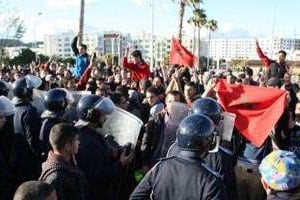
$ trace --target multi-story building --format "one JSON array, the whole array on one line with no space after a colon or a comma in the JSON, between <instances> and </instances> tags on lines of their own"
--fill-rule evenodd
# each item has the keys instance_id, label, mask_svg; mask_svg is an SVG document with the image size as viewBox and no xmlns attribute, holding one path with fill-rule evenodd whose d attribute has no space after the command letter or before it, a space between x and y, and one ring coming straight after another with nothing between
<instances>
[{"instance_id":1,"label":"multi-story building","mask_svg":"<svg viewBox=\"0 0 300 200\"><path fill-rule=\"evenodd\" d=\"M170 37L162 36L154 36L153 39L153 57L155 65L164 61L164 59L168 57L170 53L171 47L171 35ZM131 41L131 45L130 45L132 49L137 49L142 51L143 57L146 61L150 63L151 53L151 35L149 34L142 34L144 35L133 36ZM193 39L192 39L188 37L184 37L182 42L185 47L191 51L193 50Z\"/></svg>"},{"instance_id":2,"label":"multi-story building","mask_svg":"<svg viewBox=\"0 0 300 200\"><path fill-rule=\"evenodd\" d=\"M227 60L238 59L259 59L256 52L255 39L212 39L210 40L205 40L201 41L201 55L213 58L214 59L223 59ZM300 39L293 39L274 37L259 39L259 43L263 52L271 58L275 58L276 54L279 50L284 50L288 53L287 59L294 59L294 51L300 50Z\"/></svg>"},{"instance_id":3,"label":"multi-story building","mask_svg":"<svg viewBox=\"0 0 300 200\"><path fill-rule=\"evenodd\" d=\"M150 63L151 51L151 34L144 34L137 36L131 37L130 34L124 34L120 32L104 32L100 33L90 33L84 34L83 43L87 45L88 49L88 53L96 52L100 57L108 53L115 57L119 58L124 56L126 52L126 47L131 47L131 49L137 49L142 51L143 56L146 61ZM52 55L54 54L60 57L69 57L74 55L71 48L71 43L76 33L71 32L68 32L55 35L44 35L44 51L46 55ZM153 40L153 57L156 64L163 61L170 53L171 43L171 37L154 36ZM193 47L193 40L185 36L183 40L183 45L188 49L192 51Z\"/></svg>"},{"instance_id":4,"label":"multi-story building","mask_svg":"<svg viewBox=\"0 0 300 200\"><path fill-rule=\"evenodd\" d=\"M73 53L71 48L71 44L73 39L75 35L73 32L65 32L67 33L63 33L55 35L45 35L44 38L44 50L46 55L56 55L60 57L69 57L73 56ZM96 33L87 33L89 34L84 34L83 41L83 43L87 45L88 47L88 52L90 53L94 51L98 46L99 42L98 34Z\"/></svg>"},{"instance_id":5,"label":"multi-story building","mask_svg":"<svg viewBox=\"0 0 300 200\"><path fill-rule=\"evenodd\" d=\"M104 32L100 34L98 33L90 33L84 34L83 39L83 43L87 45L88 49L88 53L91 54L95 52L100 56L104 55L108 53L112 54L114 56L120 56L124 55L130 39L130 35L124 35L119 32ZM74 55L71 48L71 44L74 37L76 33L70 32L63 33L54 35L44 35L44 47L46 55L56 55L60 57L69 57Z\"/></svg>"}]
</instances>

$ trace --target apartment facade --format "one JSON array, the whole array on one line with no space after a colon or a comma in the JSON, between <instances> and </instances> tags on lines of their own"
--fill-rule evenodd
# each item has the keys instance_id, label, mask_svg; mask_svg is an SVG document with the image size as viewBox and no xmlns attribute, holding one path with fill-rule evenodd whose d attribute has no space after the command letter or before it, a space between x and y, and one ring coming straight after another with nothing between
<instances>
[{"instance_id":1,"label":"apartment facade","mask_svg":"<svg viewBox=\"0 0 300 200\"><path fill-rule=\"evenodd\" d=\"M258 58L256 51L255 39L219 39L203 40L201 43L201 55L213 58L214 59L223 59L227 60L238 59L254 60ZM283 38L275 37L271 37L269 38L265 38L259 39L259 43L262 50L268 57L275 58L276 54L279 50L284 50L288 53L287 59L292 60L296 59L295 53L300 50L300 39Z\"/></svg>"}]
</instances>

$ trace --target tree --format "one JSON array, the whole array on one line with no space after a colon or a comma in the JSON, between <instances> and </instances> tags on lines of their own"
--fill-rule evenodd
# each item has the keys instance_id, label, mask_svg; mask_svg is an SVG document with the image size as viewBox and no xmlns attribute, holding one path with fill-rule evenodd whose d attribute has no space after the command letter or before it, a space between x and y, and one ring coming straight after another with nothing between
<instances>
[{"instance_id":1,"label":"tree","mask_svg":"<svg viewBox=\"0 0 300 200\"><path fill-rule=\"evenodd\" d=\"M211 35L211 31L213 31L213 32L217 30L218 27L217 22L216 20L209 20L206 24L205 26L208 30L209 31L208 38L208 57L210 56L209 53L210 49ZM207 59L207 70L209 67L209 63L210 65L209 59Z\"/></svg>"},{"instance_id":2,"label":"tree","mask_svg":"<svg viewBox=\"0 0 300 200\"><path fill-rule=\"evenodd\" d=\"M35 60L36 56L36 54L28 48L26 49L22 49L19 55L10 60L9 59L9 64L12 65L24 65L29 64L33 61Z\"/></svg>"},{"instance_id":3,"label":"tree","mask_svg":"<svg viewBox=\"0 0 300 200\"><path fill-rule=\"evenodd\" d=\"M68 57L64 59L61 61L65 64L70 63L72 65L76 64L75 63L75 59L72 57Z\"/></svg>"},{"instance_id":4,"label":"tree","mask_svg":"<svg viewBox=\"0 0 300 200\"><path fill-rule=\"evenodd\" d=\"M198 31L198 53L198 68L200 68L201 61L200 60L201 55L200 54L200 29L204 27L210 30L211 31L215 31L217 28L217 21L215 20L207 20L207 16L204 9L200 9L200 3L196 9L194 9L192 17L188 20L188 23L194 26L194 41L196 40L195 31L196 27ZM207 67L208 69L209 60L208 58L207 61Z\"/></svg>"},{"instance_id":5,"label":"tree","mask_svg":"<svg viewBox=\"0 0 300 200\"><path fill-rule=\"evenodd\" d=\"M0 0L0 11L1 9L0 25L1 29L0 30L0 39L2 39L0 42L0 64L2 61L2 50L6 45L7 39L14 39L17 41L16 42L22 38L26 30L24 23L24 21L19 17L17 8L13 7L10 3L12 2L8 0ZM13 40L8 40L11 41Z\"/></svg>"},{"instance_id":6,"label":"tree","mask_svg":"<svg viewBox=\"0 0 300 200\"><path fill-rule=\"evenodd\" d=\"M42 54L38 54L38 58L41 63L45 63L49 60L49 56L47 56Z\"/></svg>"},{"instance_id":7,"label":"tree","mask_svg":"<svg viewBox=\"0 0 300 200\"><path fill-rule=\"evenodd\" d=\"M178 39L181 43L182 39L183 24L183 20L186 6L191 6L195 8L197 7L197 4L200 4L201 0L177 0L178 4L179 2L179 17L178 21L179 19L178 28ZM175 1L176 1L176 0L172 0Z\"/></svg>"},{"instance_id":8,"label":"tree","mask_svg":"<svg viewBox=\"0 0 300 200\"><path fill-rule=\"evenodd\" d=\"M18 9L11 5L11 1L5 0L0 0L0 9L2 12L2 16L5 16L0 18L0 23L1 29L0 34L0 38L11 39L16 39L20 40L23 36L26 30L24 23L24 22L21 18L18 13ZM0 44L0 48L1 47L5 46L5 44Z\"/></svg>"}]
</instances>

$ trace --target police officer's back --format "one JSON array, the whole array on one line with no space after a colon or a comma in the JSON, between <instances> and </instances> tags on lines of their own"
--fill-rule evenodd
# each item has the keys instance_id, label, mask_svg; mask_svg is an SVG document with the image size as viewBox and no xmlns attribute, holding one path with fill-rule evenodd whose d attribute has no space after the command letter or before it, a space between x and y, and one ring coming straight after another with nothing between
<instances>
[{"instance_id":1,"label":"police officer's back","mask_svg":"<svg viewBox=\"0 0 300 200\"><path fill-rule=\"evenodd\" d=\"M203 115L192 115L185 118L180 124L177 133L177 139L180 149L180 153L176 156L164 159L155 165L147 174L131 195L131 199L146 199L151 196L154 199L161 199L165 200L172 199L187 199L191 200L196 199L226 199L224 192L224 187L221 179L210 169L203 162L202 158L208 151L210 149L214 147L213 140L213 122L207 117Z\"/></svg>"},{"instance_id":2,"label":"police officer's back","mask_svg":"<svg viewBox=\"0 0 300 200\"><path fill-rule=\"evenodd\" d=\"M118 199L118 183L115 182L121 175L121 171L122 167L131 161L133 156L132 154L125 156L124 154L118 155L114 155L111 150L109 145L102 134L97 133L96 128L100 128L103 124L105 120L105 115L110 113L114 110L100 97L95 95L89 95L81 98L78 103L77 110L80 117L76 125L80 130L79 140L80 144L78 153L76 156L79 168L85 175L89 185L89 191L90 195L89 199Z\"/></svg>"},{"instance_id":3,"label":"police officer's back","mask_svg":"<svg viewBox=\"0 0 300 200\"><path fill-rule=\"evenodd\" d=\"M10 160L9 156L10 157L11 156L13 143L14 131L14 126L13 122L14 114L14 107L7 97L8 95L9 89L7 85L8 84L3 81L0 81L0 96L3 96L1 100L0 101L4 102L8 108L6 113L5 114L5 118L6 122L3 127L4 128L0 129L0 151L3 152L3 155L6 161Z\"/></svg>"},{"instance_id":4,"label":"police officer's back","mask_svg":"<svg viewBox=\"0 0 300 200\"><path fill-rule=\"evenodd\" d=\"M14 117L14 123L16 152L17 156L16 163L16 172L19 177L21 182L23 181L30 180L38 176L40 167L39 158L40 153L38 140L40 128L40 118L35 107L32 106L30 102L32 99L33 92L33 88L29 82L26 78L20 78L14 82L13 86L14 100L16 111Z\"/></svg>"},{"instance_id":5,"label":"police officer's back","mask_svg":"<svg viewBox=\"0 0 300 200\"><path fill-rule=\"evenodd\" d=\"M47 110L44 111L41 116L42 120L42 124L39 136L41 152L44 158L45 159L50 148L49 136L51 128L55 125L61 122L63 122L62 117L65 111L65 109L68 103L67 100L67 95L65 90L61 89L51 89L51 90L47 92L44 98L45 106Z\"/></svg>"},{"instance_id":6,"label":"police officer's back","mask_svg":"<svg viewBox=\"0 0 300 200\"><path fill-rule=\"evenodd\" d=\"M227 142L229 141L222 140L222 129L219 128L223 126L222 122L223 116L223 111L221 107L215 99L208 97L203 97L205 98L198 99L194 102L191 108L191 114L202 114L209 117L213 121L216 128L216 132L219 136L222 141L218 150L218 152L208 154L208 156L206 156L206 160L211 167L218 172L223 175L223 178L227 194L229 199L233 200L237 199L236 188L236 183L233 160L232 142ZM220 159L217 158L220 158L222 163L218 165L219 162L215 161Z\"/></svg>"}]
</instances>

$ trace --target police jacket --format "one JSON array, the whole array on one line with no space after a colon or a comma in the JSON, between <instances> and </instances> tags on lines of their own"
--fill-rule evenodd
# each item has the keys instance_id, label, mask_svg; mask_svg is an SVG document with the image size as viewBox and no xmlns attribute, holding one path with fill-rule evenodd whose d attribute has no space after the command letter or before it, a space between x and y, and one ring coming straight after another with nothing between
<instances>
[{"instance_id":1,"label":"police jacket","mask_svg":"<svg viewBox=\"0 0 300 200\"><path fill-rule=\"evenodd\" d=\"M16 111L14 117L14 127L15 131L14 142L14 149L16 158L14 161L14 172L17 178L17 182L20 184L25 181L31 180L37 178L40 172L39 143L38 139L39 135L40 127L40 119L35 108L28 102L21 102L15 105Z\"/></svg>"},{"instance_id":2,"label":"police jacket","mask_svg":"<svg viewBox=\"0 0 300 200\"><path fill-rule=\"evenodd\" d=\"M196 199L207 200L222 200L226 199L224 192L224 187L221 179L217 177L208 169L204 166L202 160L193 152L187 152L185 151L174 157L167 158L162 160L153 167L135 189L131 195L130 199L134 200L143 199L149 199L151 197L156 200L192 200Z\"/></svg>"},{"instance_id":3,"label":"police jacket","mask_svg":"<svg viewBox=\"0 0 300 200\"><path fill-rule=\"evenodd\" d=\"M15 105L16 109L16 112L14 116L14 124L15 134L23 136L27 141L28 144L31 150L34 154L39 155L39 141L38 141L41 123L40 118L35 107L32 106L29 102L25 101L19 101L21 102Z\"/></svg>"},{"instance_id":4,"label":"police jacket","mask_svg":"<svg viewBox=\"0 0 300 200\"><path fill-rule=\"evenodd\" d=\"M11 156L13 149L14 128L13 119L14 119L14 115L10 115L5 117L6 118L6 122L3 127L4 128L0 129L0 150L3 154L3 158L8 162L10 159L11 161Z\"/></svg>"},{"instance_id":5,"label":"police jacket","mask_svg":"<svg viewBox=\"0 0 300 200\"><path fill-rule=\"evenodd\" d=\"M268 200L296 200L300 199L300 195L299 190L297 193L296 191L292 192L284 191L280 192L276 192L272 191L271 194L268 194L267 199Z\"/></svg>"},{"instance_id":6,"label":"police jacket","mask_svg":"<svg viewBox=\"0 0 300 200\"><path fill-rule=\"evenodd\" d=\"M107 142L103 136L95 131L95 130L88 127L83 127L80 131L79 139L80 143L79 150L76 156L78 164L79 169L83 172L87 180L89 187L90 200L97 199L115 199L116 192L115 189L118 183L114 181L120 176L121 168L121 164L119 160L114 160Z\"/></svg>"},{"instance_id":7,"label":"police jacket","mask_svg":"<svg viewBox=\"0 0 300 200\"><path fill-rule=\"evenodd\" d=\"M42 124L39 136L40 145L41 153L45 156L43 157L47 157L48 152L51 148L49 140L49 136L51 128L55 125L61 122L60 117L63 113L53 112L47 110L42 113L41 117L43 121L42 120Z\"/></svg>"}]
</instances>

